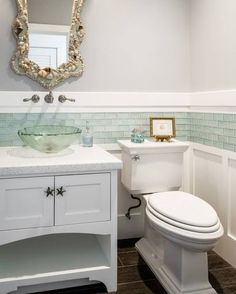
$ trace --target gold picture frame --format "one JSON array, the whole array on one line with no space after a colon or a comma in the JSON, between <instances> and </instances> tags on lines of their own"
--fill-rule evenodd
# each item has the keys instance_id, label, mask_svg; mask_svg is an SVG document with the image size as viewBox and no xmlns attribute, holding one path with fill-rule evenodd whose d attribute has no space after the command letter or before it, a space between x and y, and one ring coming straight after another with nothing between
<instances>
[{"instance_id":1,"label":"gold picture frame","mask_svg":"<svg viewBox=\"0 0 236 294\"><path fill-rule=\"evenodd\" d=\"M171 139L171 138L176 137L176 129L175 118L173 117L150 117L150 136L155 138L157 142L158 141L162 141L167 140L169 143Z\"/></svg>"}]
</instances>

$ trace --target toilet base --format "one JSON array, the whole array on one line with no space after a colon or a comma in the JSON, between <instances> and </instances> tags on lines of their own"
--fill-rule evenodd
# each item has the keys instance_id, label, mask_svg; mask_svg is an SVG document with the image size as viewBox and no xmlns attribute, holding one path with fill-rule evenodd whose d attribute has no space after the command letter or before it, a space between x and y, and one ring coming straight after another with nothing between
<instances>
[{"instance_id":1,"label":"toilet base","mask_svg":"<svg viewBox=\"0 0 236 294\"><path fill-rule=\"evenodd\" d=\"M208 273L207 252L198 252L187 250L172 242L163 238L156 232L150 232L151 228L145 228L145 237L140 240L135 244L138 251L144 259L167 292L170 294L216 294L216 291L213 289L208 280Z\"/></svg>"}]
</instances>

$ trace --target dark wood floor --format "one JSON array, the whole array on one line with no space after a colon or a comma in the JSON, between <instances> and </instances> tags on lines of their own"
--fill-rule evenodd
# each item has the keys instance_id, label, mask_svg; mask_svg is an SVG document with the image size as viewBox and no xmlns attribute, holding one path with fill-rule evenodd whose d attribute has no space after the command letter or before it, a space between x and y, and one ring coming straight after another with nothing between
<instances>
[{"instance_id":1,"label":"dark wood floor","mask_svg":"<svg viewBox=\"0 0 236 294\"><path fill-rule=\"evenodd\" d=\"M166 294L165 291L134 248L134 245L137 240L133 239L125 240L119 241L118 246L118 294ZM216 254L213 252L209 252L209 279L212 285L216 290L217 293L222 294L236 294L236 270ZM93 286L87 287L73 288L61 290L44 292L46 294L102 294L107 293L106 288L102 285L98 284Z\"/></svg>"}]
</instances>

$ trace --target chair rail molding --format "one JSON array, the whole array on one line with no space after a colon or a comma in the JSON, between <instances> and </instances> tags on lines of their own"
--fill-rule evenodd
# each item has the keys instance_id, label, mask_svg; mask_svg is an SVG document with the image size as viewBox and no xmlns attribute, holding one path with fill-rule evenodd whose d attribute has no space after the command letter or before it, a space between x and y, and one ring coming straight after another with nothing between
<instances>
[{"instance_id":1,"label":"chair rail molding","mask_svg":"<svg viewBox=\"0 0 236 294\"><path fill-rule=\"evenodd\" d=\"M189 101L190 97L189 93L169 93L135 92L59 92L53 91L53 95L55 98L54 103L49 105L44 102L44 96L49 93L45 91L41 92L24 91L0 91L0 111L8 113L48 112L110 112L114 111L125 112L146 112L164 111L187 111L189 107ZM30 97L35 94L40 95L40 101L37 103L23 102L24 98ZM63 103L58 102L58 96L62 94L69 98L75 99L75 103L66 102L62 104Z\"/></svg>"},{"instance_id":2,"label":"chair rail molding","mask_svg":"<svg viewBox=\"0 0 236 294\"><path fill-rule=\"evenodd\" d=\"M190 110L203 111L207 111L212 112L216 111L229 112L235 112L236 110L236 89L231 89L233 90L220 90L214 91L194 92L190 93L190 100L189 102Z\"/></svg>"},{"instance_id":3,"label":"chair rail molding","mask_svg":"<svg viewBox=\"0 0 236 294\"><path fill-rule=\"evenodd\" d=\"M116 111L123 112L157 112L161 111L174 112L200 111L205 112L236 112L236 89L225 90L198 92L113 92L69 92L58 91L52 92L56 99L53 104L47 106L43 99L48 92L44 91L40 92L24 91L0 91L0 112L4 113L27 113L33 112L35 113L46 112L112 112ZM35 94L38 94L41 98L39 103L22 102L24 98L30 97ZM69 98L75 99L76 103L71 103L67 102L62 105L62 103L58 102L58 96L62 94Z\"/></svg>"}]
</instances>

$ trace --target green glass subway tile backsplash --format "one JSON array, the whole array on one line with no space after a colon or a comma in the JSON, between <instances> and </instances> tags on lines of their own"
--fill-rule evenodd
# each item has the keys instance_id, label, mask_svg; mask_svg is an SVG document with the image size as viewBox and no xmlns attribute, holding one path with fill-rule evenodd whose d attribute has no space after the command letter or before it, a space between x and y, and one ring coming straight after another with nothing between
<instances>
[{"instance_id":1,"label":"green glass subway tile backsplash","mask_svg":"<svg viewBox=\"0 0 236 294\"><path fill-rule=\"evenodd\" d=\"M46 124L73 125L85 129L86 120L89 121L94 137L94 142L98 144L110 143L114 143L119 139L128 139L133 128L138 127L143 128L146 132L147 138L149 135L149 117L176 117L176 123L177 139L185 141L190 141L236 152L236 114L218 113L190 112L130 112L132 113L124 112L119 113L113 112L103 113L50 113L36 114L38 113L26 114L0 113L0 146L14 146L22 144L17 135L17 130L23 127Z\"/></svg>"},{"instance_id":2,"label":"green glass subway tile backsplash","mask_svg":"<svg viewBox=\"0 0 236 294\"><path fill-rule=\"evenodd\" d=\"M189 139L189 128L190 118L188 113L166 113L162 112L154 113L147 112L123 113L103 112L105 113L60 113L54 114L50 113L36 114L38 113L26 114L8 114L0 113L0 146L13 146L22 144L17 135L17 131L21 128L31 126L46 124L72 125L85 129L86 120L88 120L94 136L94 142L98 144L107 143L114 143L119 139L126 139L130 138L131 131L137 127L143 128L146 132L146 136L149 137L149 119L151 116L156 117L161 117L165 116L172 117L176 117L177 131L177 138L185 141Z\"/></svg>"},{"instance_id":3,"label":"green glass subway tile backsplash","mask_svg":"<svg viewBox=\"0 0 236 294\"><path fill-rule=\"evenodd\" d=\"M190 141L211 146L222 149L224 149L236 152L236 114L226 113L191 113L190 126L190 133L189 135Z\"/></svg>"}]
</instances>

